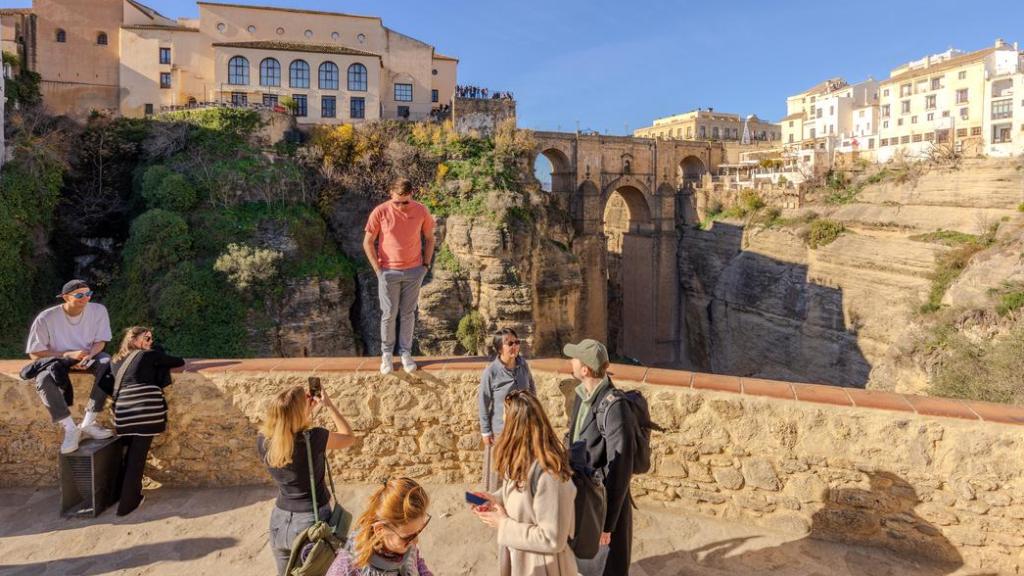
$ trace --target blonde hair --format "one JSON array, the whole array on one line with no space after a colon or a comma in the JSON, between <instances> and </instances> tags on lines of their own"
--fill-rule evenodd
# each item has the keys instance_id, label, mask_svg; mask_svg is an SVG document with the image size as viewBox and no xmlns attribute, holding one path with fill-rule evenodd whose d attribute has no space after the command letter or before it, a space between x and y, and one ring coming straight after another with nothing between
<instances>
[{"instance_id":1,"label":"blonde hair","mask_svg":"<svg viewBox=\"0 0 1024 576\"><path fill-rule=\"evenodd\" d=\"M311 426L306 391L300 386L295 386L282 391L269 401L261 429L266 448L266 461L271 467L284 468L292 462L296 434Z\"/></svg>"},{"instance_id":2,"label":"blonde hair","mask_svg":"<svg viewBox=\"0 0 1024 576\"><path fill-rule=\"evenodd\" d=\"M383 522L396 527L418 520L426 516L429 503L429 497L423 487L414 480L405 477L386 480L371 496L366 509L357 521L358 532L355 537L355 565L359 568L367 567L374 552L384 550L384 539L373 529L375 523Z\"/></svg>"},{"instance_id":3,"label":"blonde hair","mask_svg":"<svg viewBox=\"0 0 1024 576\"><path fill-rule=\"evenodd\" d=\"M126 329L118 351L112 358L112 362L116 363L120 362L133 352L141 349L135 346L134 341L140 336L152 332L152 328L143 326L132 326Z\"/></svg>"},{"instance_id":4,"label":"blonde hair","mask_svg":"<svg viewBox=\"0 0 1024 576\"><path fill-rule=\"evenodd\" d=\"M515 483L516 488L524 490L527 483L532 465L536 461L543 470L565 481L571 479L571 474L566 450L558 438L539 400L531 393L521 390L516 390L507 395L504 402L505 425L495 448L495 469L503 477Z\"/></svg>"}]
</instances>

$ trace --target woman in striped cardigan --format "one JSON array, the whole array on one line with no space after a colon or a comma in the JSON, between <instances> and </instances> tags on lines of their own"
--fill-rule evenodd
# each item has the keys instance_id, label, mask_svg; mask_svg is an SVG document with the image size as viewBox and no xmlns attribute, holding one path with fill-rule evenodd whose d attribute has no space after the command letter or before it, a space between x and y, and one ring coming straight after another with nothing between
<instances>
[{"instance_id":1,"label":"woman in striped cardigan","mask_svg":"<svg viewBox=\"0 0 1024 576\"><path fill-rule=\"evenodd\" d=\"M127 329L118 352L112 359L112 369L115 376L115 389L113 409L115 428L125 449L121 468L120 493L117 515L124 516L136 509L144 499L142 492L142 477L148 453L154 437L166 430L167 418L167 404L162 389L171 383L170 369L184 365L184 359L166 354L160 346L154 344L152 330L146 327L134 326Z\"/></svg>"}]
</instances>

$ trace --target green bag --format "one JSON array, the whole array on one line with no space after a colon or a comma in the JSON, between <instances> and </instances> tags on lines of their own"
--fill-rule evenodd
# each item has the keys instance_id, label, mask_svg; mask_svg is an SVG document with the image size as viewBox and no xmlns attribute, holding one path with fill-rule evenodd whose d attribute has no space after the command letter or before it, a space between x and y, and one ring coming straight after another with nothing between
<instances>
[{"instance_id":1,"label":"green bag","mask_svg":"<svg viewBox=\"0 0 1024 576\"><path fill-rule=\"evenodd\" d=\"M291 576L324 576L333 562L339 549L345 544L353 516L339 504L336 496L330 464L325 455L325 465L329 480L329 488L334 504L329 518L324 521L320 520L312 462L312 454L308 430L303 432L306 444L308 466L310 474L310 485L313 501L314 524L296 537L292 545L288 564L284 574ZM303 562L302 552L306 547L311 547Z\"/></svg>"}]
</instances>

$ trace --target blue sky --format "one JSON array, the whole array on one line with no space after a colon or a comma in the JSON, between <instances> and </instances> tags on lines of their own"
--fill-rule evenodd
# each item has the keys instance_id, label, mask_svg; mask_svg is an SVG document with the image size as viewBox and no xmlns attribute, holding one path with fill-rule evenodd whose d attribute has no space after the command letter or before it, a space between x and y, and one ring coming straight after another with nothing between
<instances>
[{"instance_id":1,"label":"blue sky","mask_svg":"<svg viewBox=\"0 0 1024 576\"><path fill-rule=\"evenodd\" d=\"M631 2L596 0L439 1L433 2L349 0L233 0L237 3L284 6L382 16L386 26L435 45L440 52L460 57L459 81L516 93L520 126L535 129L591 129L618 135L650 123L654 118L705 106L777 120L785 114L785 97L835 75L854 82L870 75L880 79L895 65L954 46L968 51L991 45L997 37L1024 43L1024 0L956 0L863 0L853 3L770 0L733 0L729 2L648 0ZM169 17L196 16L196 3L184 0L141 0ZM29 6L31 0L0 0L5 6Z\"/></svg>"}]
</instances>

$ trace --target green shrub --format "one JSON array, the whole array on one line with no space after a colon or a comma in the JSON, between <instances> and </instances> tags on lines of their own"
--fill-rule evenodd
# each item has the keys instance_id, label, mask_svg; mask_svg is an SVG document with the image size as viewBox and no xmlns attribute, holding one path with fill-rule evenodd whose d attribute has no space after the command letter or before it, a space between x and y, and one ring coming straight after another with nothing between
<instances>
[{"instance_id":1,"label":"green shrub","mask_svg":"<svg viewBox=\"0 0 1024 576\"><path fill-rule=\"evenodd\" d=\"M232 285L240 292L247 292L250 288L264 286L277 277L279 270L279 264L282 258L282 252L241 244L232 243L227 246L227 251L217 258L213 266L214 270L225 274Z\"/></svg>"},{"instance_id":2,"label":"green shrub","mask_svg":"<svg viewBox=\"0 0 1024 576\"><path fill-rule=\"evenodd\" d=\"M184 262L173 269L162 278L155 304L155 327L166 346L177 355L197 357L237 357L249 355L246 346L246 307L240 298L229 296L230 288L211 268L192 262Z\"/></svg>"},{"instance_id":3,"label":"green shrub","mask_svg":"<svg viewBox=\"0 0 1024 576\"><path fill-rule=\"evenodd\" d=\"M1024 201L1017 206L1017 210L1021 212L1024 212Z\"/></svg>"},{"instance_id":4,"label":"green shrub","mask_svg":"<svg viewBox=\"0 0 1024 576\"><path fill-rule=\"evenodd\" d=\"M764 207L765 203L758 193L751 189L743 189L739 195L739 205L742 210L744 215L750 214Z\"/></svg>"},{"instance_id":5,"label":"green shrub","mask_svg":"<svg viewBox=\"0 0 1024 576\"><path fill-rule=\"evenodd\" d=\"M179 214L161 209L153 209L142 214L132 222L129 238L125 245L123 256L126 270L138 280L145 281L152 280L159 274L192 257L191 248L191 240L187 223Z\"/></svg>"},{"instance_id":6,"label":"green shrub","mask_svg":"<svg viewBox=\"0 0 1024 576\"><path fill-rule=\"evenodd\" d=\"M462 272L461 266L458 260L451 251L447 244L443 244L436 254L434 261L436 266L443 270L450 272L454 274L458 274Z\"/></svg>"},{"instance_id":7,"label":"green shrub","mask_svg":"<svg viewBox=\"0 0 1024 576\"><path fill-rule=\"evenodd\" d=\"M484 320L480 313L476 311L472 311L460 319L457 329L456 337L464 349L471 354L476 354L481 350L484 344L485 334L485 325Z\"/></svg>"},{"instance_id":8,"label":"green shrub","mask_svg":"<svg viewBox=\"0 0 1024 576\"><path fill-rule=\"evenodd\" d=\"M197 199L196 190L185 176L177 173L170 173L159 179L153 178L158 184L154 187L150 187L150 174L154 168L150 168L143 180L143 194L148 208L160 208L176 212L186 212L195 206ZM159 173L153 175L159 176Z\"/></svg>"},{"instance_id":9,"label":"green shrub","mask_svg":"<svg viewBox=\"0 0 1024 576\"><path fill-rule=\"evenodd\" d=\"M840 222L828 219L819 219L811 222L807 232L806 241L809 247L813 249L830 244L846 231L845 226Z\"/></svg>"}]
</instances>

